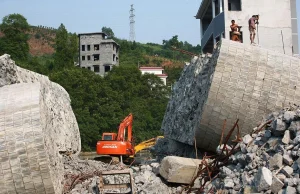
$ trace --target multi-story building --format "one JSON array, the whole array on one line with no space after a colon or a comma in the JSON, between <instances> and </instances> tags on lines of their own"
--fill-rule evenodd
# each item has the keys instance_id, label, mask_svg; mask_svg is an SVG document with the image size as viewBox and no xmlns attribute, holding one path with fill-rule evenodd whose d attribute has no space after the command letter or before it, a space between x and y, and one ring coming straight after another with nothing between
<instances>
[{"instance_id":1,"label":"multi-story building","mask_svg":"<svg viewBox=\"0 0 300 194\"><path fill-rule=\"evenodd\" d=\"M79 34L79 58L80 56L79 63L79 67L86 68L98 74L103 76L107 72L111 70L114 65L119 66L119 46L114 40L110 39L106 39L106 34L101 32L99 33L89 33Z\"/></svg>"},{"instance_id":2,"label":"multi-story building","mask_svg":"<svg viewBox=\"0 0 300 194\"><path fill-rule=\"evenodd\" d=\"M202 2L195 17L200 20L200 29L201 45L204 52L211 52L215 43L222 38L230 39L230 30L231 20L235 20L238 25L242 26L241 31L241 41L245 44L250 44L250 35L248 27L248 21L252 15L259 15L259 24L257 27L255 42L262 47L278 51L290 55L299 53L297 25L296 0L217 0L202 0Z\"/></svg>"},{"instance_id":3,"label":"multi-story building","mask_svg":"<svg viewBox=\"0 0 300 194\"><path fill-rule=\"evenodd\" d=\"M149 73L149 74L153 74L159 77L163 82L165 86L166 84L166 80L168 76L168 75L164 73L164 69L161 67L141 67L139 68L142 74Z\"/></svg>"}]
</instances>

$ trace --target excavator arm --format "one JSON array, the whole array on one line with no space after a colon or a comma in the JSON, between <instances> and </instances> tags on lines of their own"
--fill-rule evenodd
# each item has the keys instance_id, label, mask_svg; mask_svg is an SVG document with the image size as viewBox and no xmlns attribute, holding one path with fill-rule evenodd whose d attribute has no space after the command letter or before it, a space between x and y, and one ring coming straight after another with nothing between
<instances>
[{"instance_id":1,"label":"excavator arm","mask_svg":"<svg viewBox=\"0 0 300 194\"><path fill-rule=\"evenodd\" d=\"M133 115L130 113L121 123L119 126L118 132L117 141L126 141L132 142L132 127ZM126 138L126 127L127 129L127 134L128 132L127 137L128 135L127 141Z\"/></svg>"}]
</instances>

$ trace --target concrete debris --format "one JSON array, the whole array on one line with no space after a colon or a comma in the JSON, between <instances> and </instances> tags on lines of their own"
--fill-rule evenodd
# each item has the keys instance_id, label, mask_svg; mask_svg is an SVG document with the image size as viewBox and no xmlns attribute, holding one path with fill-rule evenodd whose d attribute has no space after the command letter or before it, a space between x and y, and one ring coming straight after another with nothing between
<instances>
[{"instance_id":1,"label":"concrete debris","mask_svg":"<svg viewBox=\"0 0 300 194\"><path fill-rule=\"evenodd\" d=\"M224 167L221 168L218 177L219 182L213 181L211 184L216 193L222 184L224 190L229 193L297 193L297 189L300 190L300 181L299 176L300 170L299 166L300 158L297 154L299 153L300 145L295 139L300 136L298 132L300 128L296 128L299 117L297 116L300 112L300 107L295 105L277 112L271 114L273 121L262 130L258 132L251 143L245 140L249 138L249 135L245 136L239 144L238 148L230 158L228 164ZM256 151L252 152L252 147L257 145L260 145ZM262 123L270 119L269 115ZM291 135L287 138L287 134ZM248 146L244 144L248 142ZM206 193L209 189L205 189ZM232 181L236 179L239 181ZM290 138L287 142L286 140Z\"/></svg>"},{"instance_id":2,"label":"concrete debris","mask_svg":"<svg viewBox=\"0 0 300 194\"><path fill-rule=\"evenodd\" d=\"M159 169L160 174L163 178L169 182L178 183L189 184L195 176L200 164L201 160L172 156L166 156L161 162L160 171Z\"/></svg>"}]
</instances>

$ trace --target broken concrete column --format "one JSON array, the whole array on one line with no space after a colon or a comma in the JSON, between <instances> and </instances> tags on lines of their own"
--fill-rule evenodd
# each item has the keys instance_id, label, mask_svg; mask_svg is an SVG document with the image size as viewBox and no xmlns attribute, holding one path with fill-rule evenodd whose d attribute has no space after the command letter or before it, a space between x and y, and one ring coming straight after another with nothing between
<instances>
[{"instance_id":1,"label":"broken concrete column","mask_svg":"<svg viewBox=\"0 0 300 194\"><path fill-rule=\"evenodd\" d=\"M189 184L196 175L199 168L199 164L201 163L201 160L195 159L187 158L172 156L166 156L161 162L161 164L159 172L162 177L167 181L172 183L176 183Z\"/></svg>"},{"instance_id":2,"label":"broken concrete column","mask_svg":"<svg viewBox=\"0 0 300 194\"><path fill-rule=\"evenodd\" d=\"M46 77L24 69L17 67L7 54L0 57L0 154L2 170L0 170L0 190L9 193L62 193L63 189L64 172L63 159L60 153L79 154L81 147L79 129L73 112L70 105L70 99L68 93L60 86L52 82Z\"/></svg>"},{"instance_id":3,"label":"broken concrete column","mask_svg":"<svg viewBox=\"0 0 300 194\"><path fill-rule=\"evenodd\" d=\"M215 151L219 143L224 120L227 119L225 133L227 133L234 124L238 117L240 129L244 135L253 130L266 114L280 109L284 106L289 106L289 104L300 104L299 92L300 88L299 75L294 73L300 70L300 59L262 48L223 39L221 45L218 46L210 58L203 58L193 59L189 65L185 67L178 81L173 88L172 95L168 104L167 108L161 128L167 138L193 146L195 142L198 147L206 150ZM278 120L274 129L280 136L283 131L279 131L286 127L284 122ZM286 115L285 120L290 120L294 115Z\"/></svg>"}]
</instances>

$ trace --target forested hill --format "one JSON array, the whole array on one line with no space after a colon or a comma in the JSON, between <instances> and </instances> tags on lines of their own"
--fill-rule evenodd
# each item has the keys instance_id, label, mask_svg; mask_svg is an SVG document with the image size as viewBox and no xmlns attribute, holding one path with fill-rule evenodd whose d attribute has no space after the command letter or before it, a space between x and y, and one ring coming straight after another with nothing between
<instances>
[{"instance_id":1,"label":"forested hill","mask_svg":"<svg viewBox=\"0 0 300 194\"><path fill-rule=\"evenodd\" d=\"M92 150L96 147L96 142L100 139L103 132L116 132L119 124L129 113L133 113L134 119L133 126L134 136L137 143L161 134L160 130L161 124L163 118L170 93L170 86L179 78L184 61L190 61L190 56L186 56L178 52L171 51L170 47L173 46L198 54L200 51L200 46L194 47L186 42L179 41L178 36L174 36L169 40L163 40L162 45L150 43L144 44L119 39L114 36L113 31L109 28L103 26L102 31L106 33L120 44L120 67L114 67L105 77L101 77L86 69L82 69L74 66L74 62L78 61L78 39L77 35L73 33L69 33L62 23L57 29L40 26L34 27L29 25L25 17L19 14L10 14L2 19L0 26L0 55L7 53L11 55L12 59L16 61L17 65L41 74L47 75L53 81L63 86L70 93L72 107L77 119L80 130L83 150ZM143 76L137 66L164 66L168 76L168 86L164 86L161 80L156 76L147 74Z\"/></svg>"}]
</instances>

